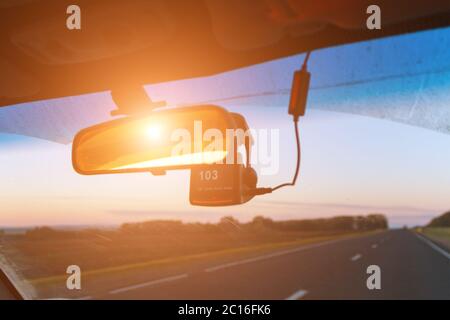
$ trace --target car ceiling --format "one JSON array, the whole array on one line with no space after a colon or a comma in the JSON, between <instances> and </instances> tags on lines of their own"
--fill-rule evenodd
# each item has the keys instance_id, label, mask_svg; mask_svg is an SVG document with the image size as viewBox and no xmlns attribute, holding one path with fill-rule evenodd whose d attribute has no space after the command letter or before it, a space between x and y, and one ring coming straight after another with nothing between
<instances>
[{"instance_id":1,"label":"car ceiling","mask_svg":"<svg viewBox=\"0 0 450 320\"><path fill-rule=\"evenodd\" d=\"M378 0L382 15L382 30L370 30L366 29L367 7L374 1L358 0L327 0L317 1L271 0L245 1L237 0L80 0L76 3L81 9L81 30L67 30L66 25L66 9L74 1L56 0L2 0L0 6L0 106L110 90L121 87L157 83L211 75L288 56L315 49L450 25L450 2L446 0L423 1L387 0Z\"/></svg>"}]
</instances>

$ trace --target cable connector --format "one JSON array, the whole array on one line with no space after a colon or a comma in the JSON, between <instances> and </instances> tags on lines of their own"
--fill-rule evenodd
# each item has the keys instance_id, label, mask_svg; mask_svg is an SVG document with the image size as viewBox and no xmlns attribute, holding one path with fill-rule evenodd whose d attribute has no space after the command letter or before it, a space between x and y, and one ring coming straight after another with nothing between
<instances>
[{"instance_id":1,"label":"cable connector","mask_svg":"<svg viewBox=\"0 0 450 320\"><path fill-rule=\"evenodd\" d=\"M294 121L298 121L299 117L304 115L306 110L308 92L309 92L310 79L311 75L307 70L307 63L311 52L307 52L306 56L301 69L294 72L291 90L291 94L290 99L288 113L294 117Z\"/></svg>"}]
</instances>

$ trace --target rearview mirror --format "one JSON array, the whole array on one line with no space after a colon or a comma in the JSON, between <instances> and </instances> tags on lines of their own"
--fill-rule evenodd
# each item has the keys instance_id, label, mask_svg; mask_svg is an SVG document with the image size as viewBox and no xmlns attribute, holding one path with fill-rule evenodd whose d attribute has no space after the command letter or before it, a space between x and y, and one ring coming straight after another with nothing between
<instances>
[{"instance_id":1,"label":"rearview mirror","mask_svg":"<svg viewBox=\"0 0 450 320\"><path fill-rule=\"evenodd\" d=\"M220 107L212 105L167 109L161 109L161 111L153 111L145 115L128 117L110 121L82 130L76 135L73 143L72 156L73 167L78 173L86 175L97 174L137 172L143 172L173 169L184 169L199 165L216 163L224 160L229 154L230 148L234 148L232 138L227 137L227 129L236 129L236 124L232 115L226 110Z\"/></svg>"}]
</instances>

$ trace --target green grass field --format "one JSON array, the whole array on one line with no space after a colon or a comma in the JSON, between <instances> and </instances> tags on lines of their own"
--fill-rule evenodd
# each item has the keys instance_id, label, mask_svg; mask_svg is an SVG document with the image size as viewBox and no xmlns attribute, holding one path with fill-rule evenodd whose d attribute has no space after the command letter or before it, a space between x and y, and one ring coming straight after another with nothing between
<instances>
[{"instance_id":1,"label":"green grass field","mask_svg":"<svg viewBox=\"0 0 450 320\"><path fill-rule=\"evenodd\" d=\"M426 235L432 239L437 241L448 247L450 250L450 228L436 227L432 227L434 228L427 227L429 228L423 228L422 232Z\"/></svg>"}]
</instances>

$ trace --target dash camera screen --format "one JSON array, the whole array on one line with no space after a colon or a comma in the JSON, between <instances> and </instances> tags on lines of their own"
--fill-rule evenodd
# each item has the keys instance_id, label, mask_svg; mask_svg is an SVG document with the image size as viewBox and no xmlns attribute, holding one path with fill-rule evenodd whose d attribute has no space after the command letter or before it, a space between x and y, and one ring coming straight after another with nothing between
<instances>
[{"instance_id":1,"label":"dash camera screen","mask_svg":"<svg viewBox=\"0 0 450 320\"><path fill-rule=\"evenodd\" d=\"M217 204L217 205L234 202L235 197L239 190L237 190L238 184L239 167L234 165L212 165L212 166L193 168L191 172L190 193L190 197L191 203L200 205L205 204L212 205Z\"/></svg>"}]
</instances>

